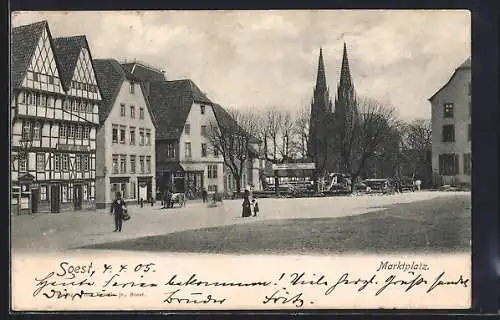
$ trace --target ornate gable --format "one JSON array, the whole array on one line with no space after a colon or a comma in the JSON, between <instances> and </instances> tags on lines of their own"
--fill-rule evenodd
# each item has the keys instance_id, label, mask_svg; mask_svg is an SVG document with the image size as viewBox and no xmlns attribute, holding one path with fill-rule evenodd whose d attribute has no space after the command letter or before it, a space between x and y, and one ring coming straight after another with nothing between
<instances>
[{"instance_id":1,"label":"ornate gable","mask_svg":"<svg viewBox=\"0 0 500 320\"><path fill-rule=\"evenodd\" d=\"M47 25L43 30L30 62L28 66L21 85L24 87L59 93L64 93L59 74L54 53L52 48L50 34Z\"/></svg>"},{"instance_id":2,"label":"ornate gable","mask_svg":"<svg viewBox=\"0 0 500 320\"><path fill-rule=\"evenodd\" d=\"M92 62L90 54L88 48L82 47L74 70L73 75L71 82L71 94L77 96L83 97L96 100L101 100L101 96L99 91L94 68Z\"/></svg>"}]
</instances>

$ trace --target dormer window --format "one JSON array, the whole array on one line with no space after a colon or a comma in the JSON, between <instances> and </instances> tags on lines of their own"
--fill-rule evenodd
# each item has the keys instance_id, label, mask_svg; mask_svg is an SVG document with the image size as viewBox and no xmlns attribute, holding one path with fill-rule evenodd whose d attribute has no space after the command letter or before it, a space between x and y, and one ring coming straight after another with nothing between
<instances>
[{"instance_id":1,"label":"dormer window","mask_svg":"<svg viewBox=\"0 0 500 320\"><path fill-rule=\"evenodd\" d=\"M135 84L134 82L130 82L130 93L133 94L135 93Z\"/></svg>"}]
</instances>

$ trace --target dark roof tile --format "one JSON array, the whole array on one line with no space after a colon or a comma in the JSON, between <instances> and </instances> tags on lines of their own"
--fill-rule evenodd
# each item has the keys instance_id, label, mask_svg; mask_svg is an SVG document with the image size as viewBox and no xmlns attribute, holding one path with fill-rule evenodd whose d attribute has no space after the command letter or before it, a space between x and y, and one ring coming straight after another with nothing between
<instances>
[{"instance_id":1,"label":"dark roof tile","mask_svg":"<svg viewBox=\"0 0 500 320\"><path fill-rule=\"evenodd\" d=\"M48 36L54 49L54 46L46 20L38 22L13 28L12 27L11 36L11 84L12 88L21 86L23 79L31 61L37 45L44 29L47 28ZM60 73L61 69L56 57L56 63Z\"/></svg>"},{"instance_id":2,"label":"dark roof tile","mask_svg":"<svg viewBox=\"0 0 500 320\"><path fill-rule=\"evenodd\" d=\"M82 48L86 48L89 49L87 43L85 36L79 35L81 36L75 36L54 38L55 50L56 55L61 64L62 69L62 73L61 78L62 80L68 88L71 86L71 82L76 65Z\"/></svg>"},{"instance_id":3,"label":"dark roof tile","mask_svg":"<svg viewBox=\"0 0 500 320\"><path fill-rule=\"evenodd\" d=\"M151 68L135 62L136 63L126 63L122 64L123 67L130 72L131 72L136 76L143 81L153 82L164 81L166 80L165 75L160 71L154 70Z\"/></svg>"},{"instance_id":4,"label":"dark roof tile","mask_svg":"<svg viewBox=\"0 0 500 320\"><path fill-rule=\"evenodd\" d=\"M144 94L144 89L139 79L132 74L117 61L114 59L97 59L93 61L97 79L102 93L103 100L99 110L99 119L102 124L107 118L113 106L118 95L123 82L126 79L133 81L138 81ZM146 100L146 104L151 114L149 103Z\"/></svg>"},{"instance_id":5,"label":"dark roof tile","mask_svg":"<svg viewBox=\"0 0 500 320\"><path fill-rule=\"evenodd\" d=\"M154 82L150 83L149 96L149 101L152 107L153 114L158 123L156 134L156 139L178 139L181 134L192 105L194 102L212 105L212 103L190 79L181 80Z\"/></svg>"}]
</instances>

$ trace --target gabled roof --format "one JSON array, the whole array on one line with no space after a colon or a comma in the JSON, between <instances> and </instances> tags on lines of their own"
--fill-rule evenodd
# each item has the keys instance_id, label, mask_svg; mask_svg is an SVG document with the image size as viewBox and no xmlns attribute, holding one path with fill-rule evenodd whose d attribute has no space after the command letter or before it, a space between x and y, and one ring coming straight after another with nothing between
<instances>
[{"instance_id":1,"label":"gabled roof","mask_svg":"<svg viewBox=\"0 0 500 320\"><path fill-rule=\"evenodd\" d=\"M11 36L11 87L20 87L31 61L40 38L45 27L47 31L49 40L53 49L55 56L55 48L53 40L51 36L47 21L46 20L38 22L13 28L12 27ZM58 71L61 75L61 67L56 56L54 57Z\"/></svg>"},{"instance_id":2,"label":"gabled roof","mask_svg":"<svg viewBox=\"0 0 500 320\"><path fill-rule=\"evenodd\" d=\"M163 73L160 71L136 62L131 63L126 63L122 64L123 67L143 81L154 82L161 81L165 81L166 79Z\"/></svg>"},{"instance_id":3,"label":"gabled roof","mask_svg":"<svg viewBox=\"0 0 500 320\"><path fill-rule=\"evenodd\" d=\"M156 132L156 139L178 139L181 134L192 105L194 102L212 105L212 103L200 89L189 79L182 80L151 82L149 92L149 101L152 107L153 113L158 122L158 126Z\"/></svg>"},{"instance_id":4,"label":"gabled roof","mask_svg":"<svg viewBox=\"0 0 500 320\"><path fill-rule=\"evenodd\" d=\"M452 75L448 81L437 91L427 100L432 101L438 93L440 93L444 88L448 86L448 85L452 80L455 76L458 71L460 70L471 69L471 57L469 57L459 66L457 67Z\"/></svg>"},{"instance_id":5,"label":"gabled roof","mask_svg":"<svg viewBox=\"0 0 500 320\"><path fill-rule=\"evenodd\" d=\"M102 93L102 103L99 109L99 119L102 124L106 120L114 105L120 90L125 79L137 82L141 84L141 87L149 113L152 115L148 100L147 100L144 89L140 80L124 68L119 62L114 59L97 59L93 61L97 79ZM152 117L153 122L155 121L153 115Z\"/></svg>"}]
</instances>

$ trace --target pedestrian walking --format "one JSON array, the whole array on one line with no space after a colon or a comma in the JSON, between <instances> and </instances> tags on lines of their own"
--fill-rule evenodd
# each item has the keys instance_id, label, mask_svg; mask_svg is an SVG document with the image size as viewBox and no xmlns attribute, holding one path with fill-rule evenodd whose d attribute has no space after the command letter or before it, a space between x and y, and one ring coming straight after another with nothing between
<instances>
[{"instance_id":1,"label":"pedestrian walking","mask_svg":"<svg viewBox=\"0 0 500 320\"><path fill-rule=\"evenodd\" d=\"M251 216L251 204L249 198L249 192L250 191L246 190L244 192L244 199L242 205L242 217L247 217Z\"/></svg>"},{"instance_id":2,"label":"pedestrian walking","mask_svg":"<svg viewBox=\"0 0 500 320\"><path fill-rule=\"evenodd\" d=\"M111 214L114 215L115 228L114 232L121 232L122 228L122 220L124 213L127 209L127 206L125 202L122 198L121 196L121 192L117 192L116 194L116 198L113 202L111 206Z\"/></svg>"},{"instance_id":3,"label":"pedestrian walking","mask_svg":"<svg viewBox=\"0 0 500 320\"><path fill-rule=\"evenodd\" d=\"M203 187L202 194L203 203L206 203L207 202L208 194L206 189L204 188Z\"/></svg>"}]
</instances>

